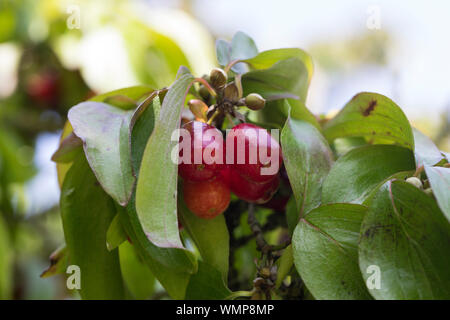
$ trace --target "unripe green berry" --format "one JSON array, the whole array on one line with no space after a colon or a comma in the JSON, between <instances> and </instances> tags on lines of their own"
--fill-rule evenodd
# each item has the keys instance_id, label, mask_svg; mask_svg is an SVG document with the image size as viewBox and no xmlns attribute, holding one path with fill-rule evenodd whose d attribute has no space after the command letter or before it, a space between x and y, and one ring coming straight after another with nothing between
<instances>
[{"instance_id":1,"label":"unripe green berry","mask_svg":"<svg viewBox=\"0 0 450 320\"><path fill-rule=\"evenodd\" d=\"M221 89L226 85L228 78L226 73L223 69L217 68L215 68L211 70L210 77L210 82L212 86L216 89Z\"/></svg>"},{"instance_id":2,"label":"unripe green berry","mask_svg":"<svg viewBox=\"0 0 450 320\"><path fill-rule=\"evenodd\" d=\"M256 93L250 93L245 99L245 104L249 109L254 110L259 110L265 107L265 99L260 95Z\"/></svg>"},{"instance_id":3,"label":"unripe green berry","mask_svg":"<svg viewBox=\"0 0 450 320\"><path fill-rule=\"evenodd\" d=\"M420 179L416 177L410 177L406 179L406 183L407 182L411 184L420 189L424 188L423 187L422 183Z\"/></svg>"},{"instance_id":4,"label":"unripe green berry","mask_svg":"<svg viewBox=\"0 0 450 320\"><path fill-rule=\"evenodd\" d=\"M229 100L235 102L239 100L239 90L235 84L233 83L235 82L232 82L227 85L226 86L224 90L224 97Z\"/></svg>"}]
</instances>

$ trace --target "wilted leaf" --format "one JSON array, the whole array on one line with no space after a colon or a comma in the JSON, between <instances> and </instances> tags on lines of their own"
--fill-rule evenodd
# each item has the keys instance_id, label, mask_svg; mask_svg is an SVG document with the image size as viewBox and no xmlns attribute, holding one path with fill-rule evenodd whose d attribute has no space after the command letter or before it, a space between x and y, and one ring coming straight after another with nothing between
<instances>
[{"instance_id":1,"label":"wilted leaf","mask_svg":"<svg viewBox=\"0 0 450 320\"><path fill-rule=\"evenodd\" d=\"M312 125L304 121L288 118L281 134L281 142L284 162L299 212L299 218L320 204L322 185L333 163L331 151L326 141L319 131Z\"/></svg>"},{"instance_id":2,"label":"wilted leaf","mask_svg":"<svg viewBox=\"0 0 450 320\"><path fill-rule=\"evenodd\" d=\"M363 206L354 204L332 204L319 207L311 211L305 218L301 219L295 230L292 241L294 261L297 269L308 289L316 299L371 299L358 267L358 241L361 222L367 209Z\"/></svg>"},{"instance_id":3,"label":"wilted leaf","mask_svg":"<svg viewBox=\"0 0 450 320\"><path fill-rule=\"evenodd\" d=\"M139 219L148 238L157 246L166 247L183 248L179 235L177 217L177 164L172 161L171 154L178 141L171 141L174 130L178 128L186 94L195 78L189 74L185 74L175 81L170 88L164 99L159 118L155 125L153 132L148 141L144 152L136 189L136 207Z\"/></svg>"},{"instance_id":4,"label":"wilted leaf","mask_svg":"<svg viewBox=\"0 0 450 320\"><path fill-rule=\"evenodd\" d=\"M323 203L335 203L340 202L363 203L366 198L373 189L381 182L393 174L402 171L415 170L414 156L411 150L393 145L370 145L353 149L337 160L324 182L323 187L322 199Z\"/></svg>"},{"instance_id":5,"label":"wilted leaf","mask_svg":"<svg viewBox=\"0 0 450 320\"><path fill-rule=\"evenodd\" d=\"M417 188L406 182L395 180L386 183L381 187L371 201L369 209L362 223L359 247L359 258L360 268L364 278L369 278L372 274L367 272L369 266L376 266L380 271L380 288L370 289L370 293L377 299L450 299L450 246L450 224L446 220L433 199Z\"/></svg>"},{"instance_id":6,"label":"wilted leaf","mask_svg":"<svg viewBox=\"0 0 450 320\"><path fill-rule=\"evenodd\" d=\"M438 167L431 167L425 166L425 171L430 183L431 188L439 206L449 221L450 221L450 168Z\"/></svg>"},{"instance_id":7,"label":"wilted leaf","mask_svg":"<svg viewBox=\"0 0 450 320\"><path fill-rule=\"evenodd\" d=\"M365 137L370 142L376 143L379 142L385 144L389 142L395 143L408 148L414 151L414 137L408 120L402 110L390 99L382 95L374 93L364 92L354 96L336 116L325 124L324 129L324 134L330 143L336 138L345 137Z\"/></svg>"}]
</instances>

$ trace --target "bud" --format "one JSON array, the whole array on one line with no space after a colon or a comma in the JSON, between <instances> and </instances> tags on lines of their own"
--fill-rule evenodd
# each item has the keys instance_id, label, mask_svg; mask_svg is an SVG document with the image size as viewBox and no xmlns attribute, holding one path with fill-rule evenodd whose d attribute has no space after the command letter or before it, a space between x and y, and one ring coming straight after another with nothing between
<instances>
[{"instance_id":1,"label":"bud","mask_svg":"<svg viewBox=\"0 0 450 320\"><path fill-rule=\"evenodd\" d=\"M259 273L263 278L269 278L271 276L271 272L269 268L267 267L265 267L261 269Z\"/></svg>"},{"instance_id":2,"label":"bud","mask_svg":"<svg viewBox=\"0 0 450 320\"><path fill-rule=\"evenodd\" d=\"M407 182L411 184L420 189L422 189L423 186L421 180L419 178L415 177L410 177L406 179L406 183Z\"/></svg>"},{"instance_id":3,"label":"bud","mask_svg":"<svg viewBox=\"0 0 450 320\"><path fill-rule=\"evenodd\" d=\"M233 83L235 82L231 82L225 87L224 92L224 97L229 100L234 102L239 100L239 92L238 87Z\"/></svg>"},{"instance_id":4,"label":"bud","mask_svg":"<svg viewBox=\"0 0 450 320\"><path fill-rule=\"evenodd\" d=\"M188 102L188 105L190 110L193 114L197 120L206 122L207 118L208 106L202 101L197 99L193 99Z\"/></svg>"},{"instance_id":5,"label":"bud","mask_svg":"<svg viewBox=\"0 0 450 320\"><path fill-rule=\"evenodd\" d=\"M228 78L226 73L223 69L217 68L215 68L211 70L210 77L210 82L212 86L216 89L221 89L226 85Z\"/></svg>"},{"instance_id":6,"label":"bud","mask_svg":"<svg viewBox=\"0 0 450 320\"><path fill-rule=\"evenodd\" d=\"M265 99L260 95L256 93L250 93L245 99L245 104L249 109L254 110L259 110L265 107Z\"/></svg>"},{"instance_id":7,"label":"bud","mask_svg":"<svg viewBox=\"0 0 450 320\"><path fill-rule=\"evenodd\" d=\"M209 98L210 94L208 90L205 86L201 85L200 86L199 91L198 91L201 97L205 100L207 100Z\"/></svg>"}]
</instances>

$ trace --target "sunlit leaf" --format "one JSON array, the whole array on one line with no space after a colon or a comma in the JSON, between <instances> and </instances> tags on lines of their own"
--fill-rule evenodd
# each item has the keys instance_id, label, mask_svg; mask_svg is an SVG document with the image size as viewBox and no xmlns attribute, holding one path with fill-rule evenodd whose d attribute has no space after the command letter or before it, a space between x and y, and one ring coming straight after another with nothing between
<instances>
[{"instance_id":1,"label":"sunlit leaf","mask_svg":"<svg viewBox=\"0 0 450 320\"><path fill-rule=\"evenodd\" d=\"M6 223L0 213L0 300L5 299L11 299L13 291L13 253L14 255L12 244L10 240L10 235L7 228Z\"/></svg>"},{"instance_id":2,"label":"sunlit leaf","mask_svg":"<svg viewBox=\"0 0 450 320\"><path fill-rule=\"evenodd\" d=\"M378 139L382 143L391 142L408 148L414 151L414 139L412 130L407 118L401 109L390 99L382 95L374 93L364 92L355 95L335 117L327 122L324 127L324 134L330 143L336 138L345 137L365 137L369 142L376 143Z\"/></svg>"},{"instance_id":3,"label":"sunlit leaf","mask_svg":"<svg viewBox=\"0 0 450 320\"><path fill-rule=\"evenodd\" d=\"M121 224L120 219L118 214L116 214L107 230L106 239L106 245L108 250L111 251L115 249L120 245L127 240L127 235Z\"/></svg>"},{"instance_id":4,"label":"sunlit leaf","mask_svg":"<svg viewBox=\"0 0 450 320\"><path fill-rule=\"evenodd\" d=\"M66 271L68 264L69 259L66 245L64 244L54 251L50 256L50 266L45 270L43 272L40 276L41 278L45 278L56 275L57 274L64 274Z\"/></svg>"}]
</instances>

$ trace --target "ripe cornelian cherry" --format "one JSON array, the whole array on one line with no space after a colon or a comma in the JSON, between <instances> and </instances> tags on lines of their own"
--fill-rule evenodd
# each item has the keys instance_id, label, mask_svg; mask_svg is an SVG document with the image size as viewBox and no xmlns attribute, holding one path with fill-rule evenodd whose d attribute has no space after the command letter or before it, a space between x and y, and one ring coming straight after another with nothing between
<instances>
[{"instance_id":1,"label":"ripe cornelian cherry","mask_svg":"<svg viewBox=\"0 0 450 320\"><path fill-rule=\"evenodd\" d=\"M282 160L281 149L278 142L264 129L255 125L247 123L242 123L232 128L227 137L227 145L229 149L234 139L234 162L232 166L240 175L254 182L267 182L272 181L277 174L282 164ZM273 167L272 173L269 174L261 172L263 168L268 168ZM244 163L239 163L239 154L244 155L245 151ZM260 156L261 150L264 157ZM228 158L227 163L230 163ZM251 159L250 155L253 155Z\"/></svg>"},{"instance_id":2,"label":"ripe cornelian cherry","mask_svg":"<svg viewBox=\"0 0 450 320\"><path fill-rule=\"evenodd\" d=\"M223 213L228 207L230 200L230 191L227 185L218 177L211 180L195 182L188 181L184 181L183 188L183 193L185 202L188 209L200 218L211 219Z\"/></svg>"},{"instance_id":3,"label":"ripe cornelian cherry","mask_svg":"<svg viewBox=\"0 0 450 320\"><path fill-rule=\"evenodd\" d=\"M205 123L197 121L193 121L183 125L182 128L187 130L190 136L190 159L189 163L180 163L178 167L179 173L182 178L189 181L205 181L214 178L222 168L224 161L224 151L222 151L221 161L213 161L217 150L224 150L224 143L222 133L216 128ZM184 151L182 147L179 155L182 159ZM180 146L182 145L183 135L180 136ZM195 152L202 157L195 159ZM204 155L211 155L210 159L205 158ZM204 152L206 148L208 148L206 153Z\"/></svg>"},{"instance_id":4,"label":"ripe cornelian cherry","mask_svg":"<svg viewBox=\"0 0 450 320\"><path fill-rule=\"evenodd\" d=\"M239 198L246 201L251 203L262 204L268 202L276 192L279 186L280 182L278 175L273 176L270 181L262 182L254 182L243 176L238 172L231 167L229 165L227 168L221 171L221 179L226 183L227 183L231 191Z\"/></svg>"}]
</instances>

